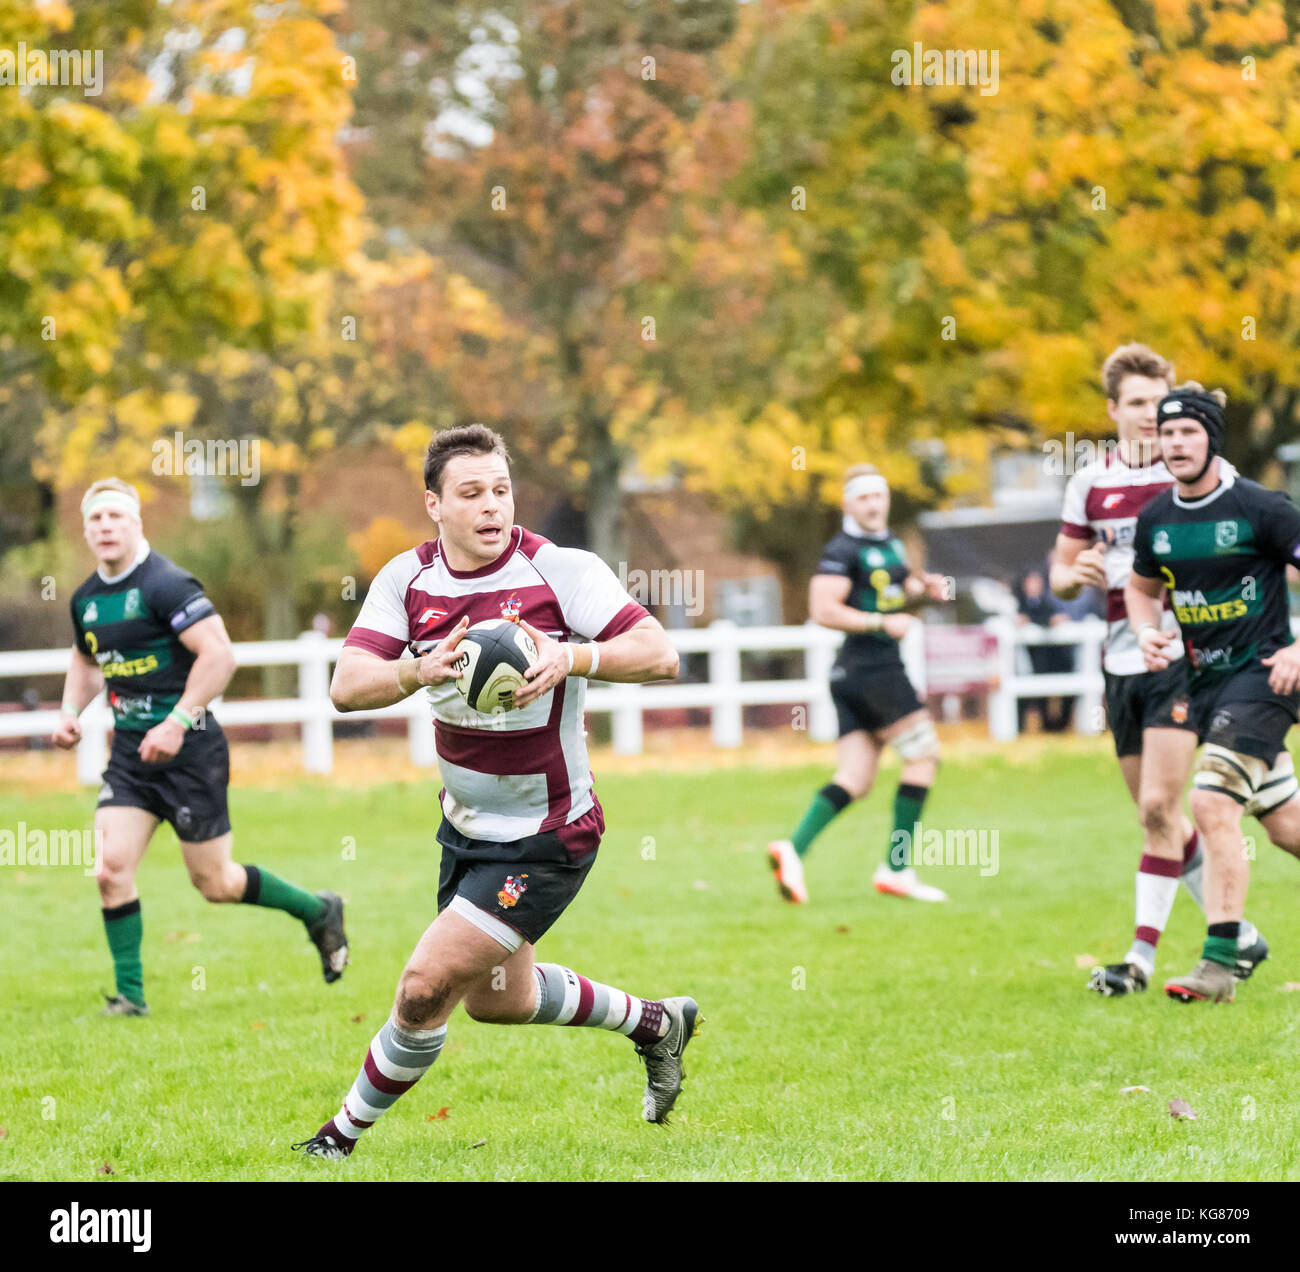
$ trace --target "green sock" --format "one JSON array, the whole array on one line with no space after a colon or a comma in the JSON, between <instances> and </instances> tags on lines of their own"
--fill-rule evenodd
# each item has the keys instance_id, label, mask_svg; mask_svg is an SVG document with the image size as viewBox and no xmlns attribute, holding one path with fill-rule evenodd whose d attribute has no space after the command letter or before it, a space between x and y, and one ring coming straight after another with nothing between
<instances>
[{"instance_id":1,"label":"green sock","mask_svg":"<svg viewBox=\"0 0 1300 1272\"><path fill-rule=\"evenodd\" d=\"M894 801L894 826L886 861L891 870L899 872L912 863L911 843L915 826L919 822L923 806L929 791L928 787L910 784L899 784Z\"/></svg>"},{"instance_id":2,"label":"green sock","mask_svg":"<svg viewBox=\"0 0 1300 1272\"><path fill-rule=\"evenodd\" d=\"M1237 956L1237 943L1234 939L1214 936L1205 938L1202 953L1203 958L1231 968L1235 968Z\"/></svg>"},{"instance_id":3,"label":"green sock","mask_svg":"<svg viewBox=\"0 0 1300 1272\"><path fill-rule=\"evenodd\" d=\"M325 903L319 897L256 866L245 866L248 881L241 902L285 911L309 925L321 917L325 909Z\"/></svg>"},{"instance_id":4,"label":"green sock","mask_svg":"<svg viewBox=\"0 0 1300 1272\"><path fill-rule=\"evenodd\" d=\"M117 992L138 1006L145 1006L141 953L142 933L141 905L138 898L117 907L102 910L108 944L113 958Z\"/></svg>"},{"instance_id":5,"label":"green sock","mask_svg":"<svg viewBox=\"0 0 1300 1272\"><path fill-rule=\"evenodd\" d=\"M841 787L832 782L817 793L791 838L797 854L802 857L822 830L851 802L851 795Z\"/></svg>"}]
</instances>

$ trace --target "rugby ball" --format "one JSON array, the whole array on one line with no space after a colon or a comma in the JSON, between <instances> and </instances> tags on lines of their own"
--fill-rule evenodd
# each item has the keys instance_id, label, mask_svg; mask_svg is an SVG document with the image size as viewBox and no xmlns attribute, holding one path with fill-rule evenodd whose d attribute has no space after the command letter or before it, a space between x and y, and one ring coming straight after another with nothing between
<instances>
[{"instance_id":1,"label":"rugby ball","mask_svg":"<svg viewBox=\"0 0 1300 1272\"><path fill-rule=\"evenodd\" d=\"M497 619L480 622L468 628L456 647L456 657L451 666L462 673L453 683L472 710L485 714L498 714L514 709L514 694L524 682L524 672L537 662L538 654L535 642L517 622Z\"/></svg>"}]
</instances>

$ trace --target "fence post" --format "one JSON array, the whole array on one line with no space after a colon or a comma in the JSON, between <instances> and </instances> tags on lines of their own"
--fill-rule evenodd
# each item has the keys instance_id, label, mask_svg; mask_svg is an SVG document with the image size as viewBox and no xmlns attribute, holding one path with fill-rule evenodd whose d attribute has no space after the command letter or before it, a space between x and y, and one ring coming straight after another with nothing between
<instances>
[{"instance_id":1,"label":"fence post","mask_svg":"<svg viewBox=\"0 0 1300 1272\"><path fill-rule=\"evenodd\" d=\"M1017 699L1014 692L1016 677L1016 633L1014 621L1005 615L987 620L986 626L997 638L997 666L998 686L989 695L989 716L990 736L997 741L1011 741L1018 735Z\"/></svg>"},{"instance_id":2,"label":"fence post","mask_svg":"<svg viewBox=\"0 0 1300 1272\"><path fill-rule=\"evenodd\" d=\"M735 695L741 681L741 659L736 623L726 619L712 621L710 630L719 633L719 644L709 651L708 659L710 684L717 691L719 700L711 707L712 739L715 746L734 748L742 745L743 709Z\"/></svg>"},{"instance_id":3,"label":"fence post","mask_svg":"<svg viewBox=\"0 0 1300 1272\"><path fill-rule=\"evenodd\" d=\"M1075 670L1091 677L1099 673L1101 665L1101 644L1107 628L1105 622L1090 614L1083 622L1086 629L1080 645ZM1076 732L1096 736L1102 732L1103 717L1101 685L1083 692L1079 697L1075 721Z\"/></svg>"},{"instance_id":4,"label":"fence post","mask_svg":"<svg viewBox=\"0 0 1300 1272\"><path fill-rule=\"evenodd\" d=\"M809 735L812 740L821 742L834 740L837 735L837 718L829 692L829 679L834 660L834 641L825 630L809 620L805 625L810 640L805 649L805 677L815 685L809 704Z\"/></svg>"},{"instance_id":5,"label":"fence post","mask_svg":"<svg viewBox=\"0 0 1300 1272\"><path fill-rule=\"evenodd\" d=\"M435 727L426 692L420 689L413 697L416 706L407 713L408 729L408 740L411 762L418 767L431 767L437 764Z\"/></svg>"},{"instance_id":6,"label":"fence post","mask_svg":"<svg viewBox=\"0 0 1300 1272\"><path fill-rule=\"evenodd\" d=\"M611 685L611 693L615 701L612 711L612 737L613 749L617 754L638 755L643 751L643 724L641 700L641 685L634 683Z\"/></svg>"},{"instance_id":7,"label":"fence post","mask_svg":"<svg viewBox=\"0 0 1300 1272\"><path fill-rule=\"evenodd\" d=\"M82 736L76 748L76 763L78 782L89 787L99 784L108 759L108 734L112 716L102 692L89 704L80 717Z\"/></svg>"},{"instance_id":8,"label":"fence post","mask_svg":"<svg viewBox=\"0 0 1300 1272\"><path fill-rule=\"evenodd\" d=\"M308 772L330 773L333 765L332 705L329 699L329 658L325 647L326 639L321 632L310 631L300 634L301 650L299 665L299 695L307 713L302 725L304 767Z\"/></svg>"},{"instance_id":9,"label":"fence post","mask_svg":"<svg viewBox=\"0 0 1300 1272\"><path fill-rule=\"evenodd\" d=\"M923 621L918 619L910 625L900 644L900 654L906 673L911 681L919 698L924 703L927 697L928 680L926 666L925 631Z\"/></svg>"}]
</instances>

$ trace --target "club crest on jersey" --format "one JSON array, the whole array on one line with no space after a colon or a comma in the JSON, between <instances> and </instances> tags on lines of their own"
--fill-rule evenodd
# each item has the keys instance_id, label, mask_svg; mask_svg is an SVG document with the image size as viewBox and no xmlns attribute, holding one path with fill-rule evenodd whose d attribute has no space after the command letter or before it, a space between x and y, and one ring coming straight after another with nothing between
<instances>
[{"instance_id":1,"label":"club crest on jersey","mask_svg":"<svg viewBox=\"0 0 1300 1272\"><path fill-rule=\"evenodd\" d=\"M500 611L502 619L513 622L519 622L522 603L516 594L512 593L511 597L500 603Z\"/></svg>"},{"instance_id":2,"label":"club crest on jersey","mask_svg":"<svg viewBox=\"0 0 1300 1272\"><path fill-rule=\"evenodd\" d=\"M141 594L139 588L132 588L126 594L124 600L124 616L129 618L139 616L141 612Z\"/></svg>"},{"instance_id":3,"label":"club crest on jersey","mask_svg":"<svg viewBox=\"0 0 1300 1272\"><path fill-rule=\"evenodd\" d=\"M884 556L879 550L874 548L867 551L865 558L867 565L873 567L884 565Z\"/></svg>"},{"instance_id":4,"label":"club crest on jersey","mask_svg":"<svg viewBox=\"0 0 1300 1272\"><path fill-rule=\"evenodd\" d=\"M1238 522L1234 521L1221 521L1216 524L1215 535L1216 547L1230 547L1236 544L1238 536Z\"/></svg>"},{"instance_id":5,"label":"club crest on jersey","mask_svg":"<svg viewBox=\"0 0 1300 1272\"><path fill-rule=\"evenodd\" d=\"M527 889L527 885L522 881L529 877L526 873L519 876L508 876L502 888L497 895L498 903L505 908L511 908L515 906L518 900Z\"/></svg>"},{"instance_id":6,"label":"club crest on jersey","mask_svg":"<svg viewBox=\"0 0 1300 1272\"><path fill-rule=\"evenodd\" d=\"M1172 550L1168 534L1165 530L1158 530L1154 536L1153 541L1153 551L1162 554L1167 554Z\"/></svg>"},{"instance_id":7,"label":"club crest on jersey","mask_svg":"<svg viewBox=\"0 0 1300 1272\"><path fill-rule=\"evenodd\" d=\"M435 623L445 618L447 614L446 610L429 607L424 610L420 616L417 625L421 626L432 619Z\"/></svg>"},{"instance_id":8,"label":"club crest on jersey","mask_svg":"<svg viewBox=\"0 0 1300 1272\"><path fill-rule=\"evenodd\" d=\"M92 600L85 609L83 615L83 622L92 623L98 620L97 603Z\"/></svg>"}]
</instances>

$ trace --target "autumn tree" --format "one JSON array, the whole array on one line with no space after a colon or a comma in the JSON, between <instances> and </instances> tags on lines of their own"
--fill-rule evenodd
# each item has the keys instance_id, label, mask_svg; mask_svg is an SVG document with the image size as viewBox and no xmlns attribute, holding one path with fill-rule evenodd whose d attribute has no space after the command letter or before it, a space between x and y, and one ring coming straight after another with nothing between
<instances>
[{"instance_id":1,"label":"autumn tree","mask_svg":"<svg viewBox=\"0 0 1300 1272\"><path fill-rule=\"evenodd\" d=\"M950 106L946 132L965 152L972 221L964 252L967 271L996 287L1017 321L994 335L1012 363L1020 407L1042 432L1094 432L1107 426L1097 373L1102 359L1117 343L1136 338L1168 353L1182 375L1228 389L1228 454L1256 474L1281 442L1300 436L1300 165L1295 103L1300 92L1299 8L1290 3L1130 4L1092 0L1066 6L1038 1L1027 4L933 4L918 11L915 37L934 47L969 46L972 36L1000 53L997 94L960 93L947 85L918 91Z\"/></svg>"},{"instance_id":2,"label":"autumn tree","mask_svg":"<svg viewBox=\"0 0 1300 1272\"><path fill-rule=\"evenodd\" d=\"M777 272L770 265L781 252L761 218L719 200L720 186L742 161L749 112L742 101L720 98L721 52L734 31L738 7L729 0L654 0L626 6L591 0L445 5L369 1L339 16L340 42L358 57L356 173L378 217L474 279L517 327L516 367L492 414L471 399L449 404L459 420L481 417L506 429L527 458L585 503L590 546L610 560L622 558L619 476L659 427L661 411L674 399L696 406L727 391L728 377L753 378L752 350L744 339Z\"/></svg>"}]
</instances>

